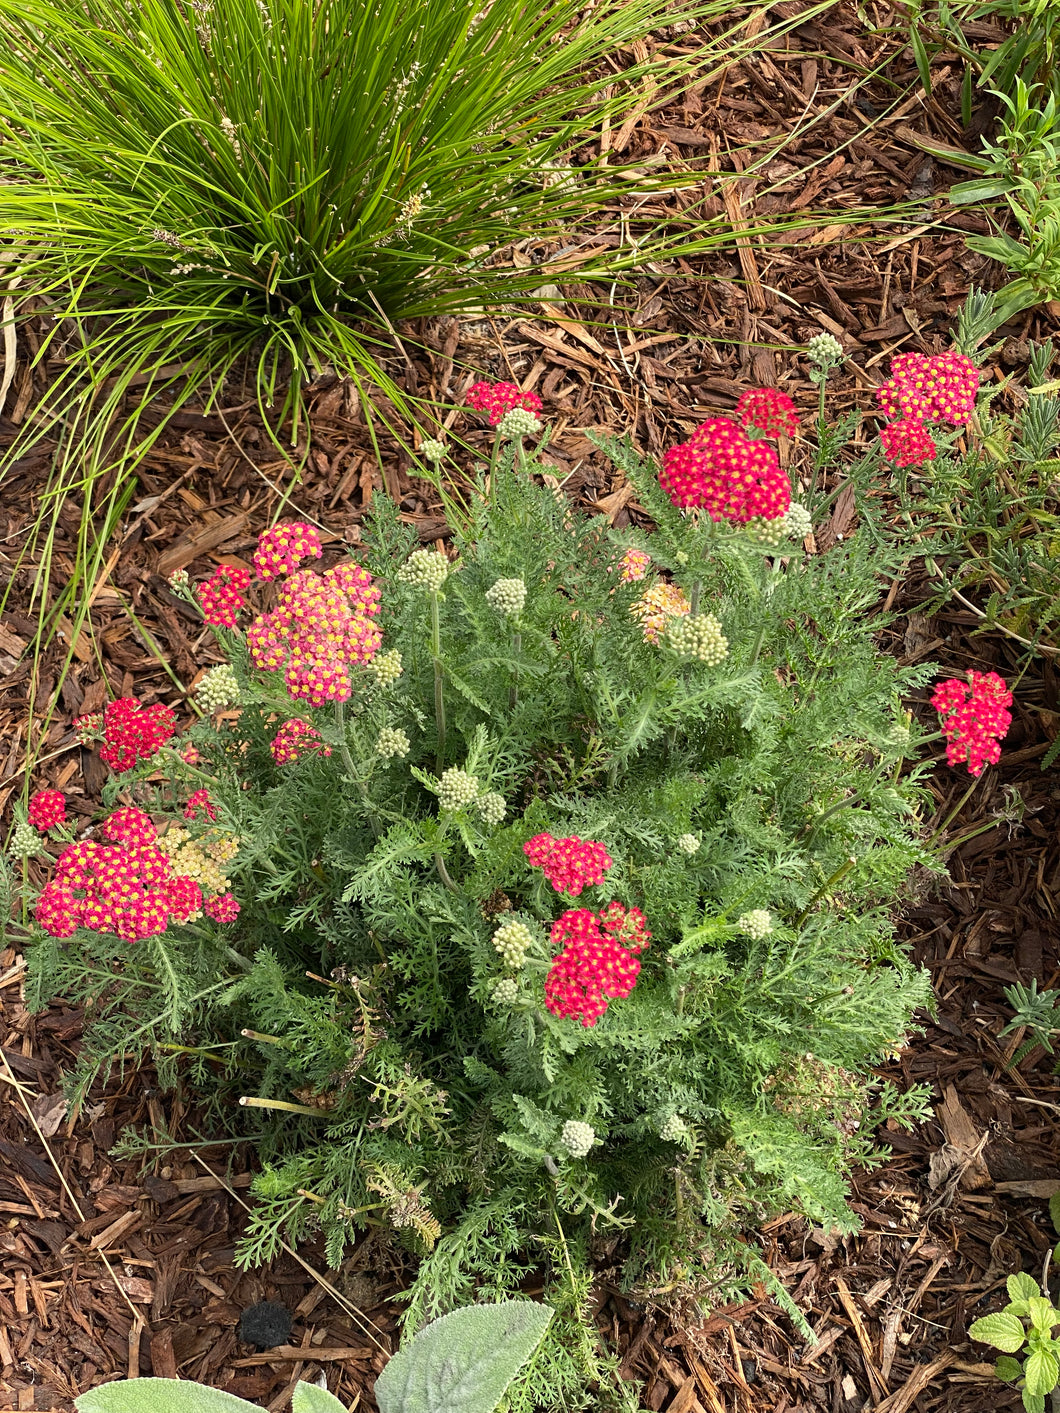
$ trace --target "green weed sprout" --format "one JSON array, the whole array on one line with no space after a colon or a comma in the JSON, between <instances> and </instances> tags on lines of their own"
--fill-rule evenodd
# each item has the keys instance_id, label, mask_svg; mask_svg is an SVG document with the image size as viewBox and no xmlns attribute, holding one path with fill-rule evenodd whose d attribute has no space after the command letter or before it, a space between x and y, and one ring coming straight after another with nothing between
<instances>
[{"instance_id":1,"label":"green weed sprout","mask_svg":"<svg viewBox=\"0 0 1060 1413\"><path fill-rule=\"evenodd\" d=\"M969 1328L970 1337L1003 1351L995 1366L996 1376L1007 1382L1019 1382L1025 1413L1045 1413L1045 1395L1051 1395L1051 1408L1060 1408L1060 1340L1053 1333L1060 1325L1060 1312L1049 1296L1047 1278L1050 1259L1060 1260L1059 1247L1047 1257L1041 1285L1029 1274L1021 1273L1007 1277L1009 1303L1003 1310L978 1319ZM1059 1193L1050 1200L1050 1213L1054 1228L1060 1234L1060 1197ZM1022 1364L1016 1356L1023 1353Z\"/></svg>"}]
</instances>

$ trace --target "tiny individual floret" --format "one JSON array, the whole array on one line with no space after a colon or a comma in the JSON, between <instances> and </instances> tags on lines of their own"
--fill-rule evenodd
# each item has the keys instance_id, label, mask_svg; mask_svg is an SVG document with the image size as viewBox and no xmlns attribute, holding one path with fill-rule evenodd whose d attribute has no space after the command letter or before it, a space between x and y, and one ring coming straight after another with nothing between
<instances>
[{"instance_id":1,"label":"tiny individual floret","mask_svg":"<svg viewBox=\"0 0 1060 1413\"><path fill-rule=\"evenodd\" d=\"M492 939L493 945L507 966L515 971L525 964L527 954L533 943L533 935L526 925L516 920L503 924L497 928Z\"/></svg>"},{"instance_id":2,"label":"tiny individual floret","mask_svg":"<svg viewBox=\"0 0 1060 1413\"><path fill-rule=\"evenodd\" d=\"M660 1139L667 1142L675 1142L680 1143L686 1141L689 1136L689 1130L687 1125L680 1115L675 1112L669 1115L660 1126L658 1131Z\"/></svg>"},{"instance_id":3,"label":"tiny individual floret","mask_svg":"<svg viewBox=\"0 0 1060 1413\"><path fill-rule=\"evenodd\" d=\"M541 430L542 424L538 418L531 412L521 407L513 407L502 416L496 425L498 433L504 438L511 439L535 434Z\"/></svg>"},{"instance_id":4,"label":"tiny individual floret","mask_svg":"<svg viewBox=\"0 0 1060 1413\"><path fill-rule=\"evenodd\" d=\"M277 766L296 762L304 753L315 751L324 756L331 756L331 748L324 744L316 728L309 723L299 718L294 718L285 722L279 729L270 746L272 756Z\"/></svg>"},{"instance_id":5,"label":"tiny individual floret","mask_svg":"<svg viewBox=\"0 0 1060 1413\"><path fill-rule=\"evenodd\" d=\"M215 921L223 924L234 921L240 912L240 905L232 893L226 893L209 899L204 903L204 912Z\"/></svg>"},{"instance_id":6,"label":"tiny individual floret","mask_svg":"<svg viewBox=\"0 0 1060 1413\"><path fill-rule=\"evenodd\" d=\"M27 812L28 822L36 830L43 833L65 822L66 816L66 800L64 794L56 789L44 789L34 793L29 799Z\"/></svg>"},{"instance_id":7,"label":"tiny individual floret","mask_svg":"<svg viewBox=\"0 0 1060 1413\"><path fill-rule=\"evenodd\" d=\"M503 578L497 580L485 594L485 598L492 608L506 616L515 617L522 613L525 606L527 592L525 582L520 578Z\"/></svg>"},{"instance_id":8,"label":"tiny individual floret","mask_svg":"<svg viewBox=\"0 0 1060 1413\"><path fill-rule=\"evenodd\" d=\"M842 344L832 334L824 333L812 337L807 343L807 353L811 361L824 373L844 360L844 353Z\"/></svg>"},{"instance_id":9,"label":"tiny individual floret","mask_svg":"<svg viewBox=\"0 0 1060 1413\"><path fill-rule=\"evenodd\" d=\"M712 614L673 618L667 627L666 640L671 648L682 656L694 658L709 666L717 666L728 657L729 645L718 619Z\"/></svg>"},{"instance_id":10,"label":"tiny individual floret","mask_svg":"<svg viewBox=\"0 0 1060 1413\"><path fill-rule=\"evenodd\" d=\"M887 424L881 428L879 436L887 458L900 467L936 460L937 452L936 444L922 421L907 418Z\"/></svg>"},{"instance_id":11,"label":"tiny individual floret","mask_svg":"<svg viewBox=\"0 0 1060 1413\"><path fill-rule=\"evenodd\" d=\"M456 811L473 803L479 797L480 783L477 777L469 774L461 769L453 767L444 771L440 779L438 790L439 807L444 811Z\"/></svg>"},{"instance_id":12,"label":"tiny individual floret","mask_svg":"<svg viewBox=\"0 0 1060 1413\"><path fill-rule=\"evenodd\" d=\"M208 670L195 688L196 703L209 716L240 703L240 688L234 671L229 664L223 663Z\"/></svg>"},{"instance_id":13,"label":"tiny individual floret","mask_svg":"<svg viewBox=\"0 0 1060 1413\"><path fill-rule=\"evenodd\" d=\"M375 747L375 753L386 760L396 756L402 759L408 755L411 743L406 733L400 729L387 727L380 730Z\"/></svg>"},{"instance_id":14,"label":"tiny individual floret","mask_svg":"<svg viewBox=\"0 0 1060 1413\"><path fill-rule=\"evenodd\" d=\"M375 678L377 685L383 688L390 687L402 674L403 670L402 655L399 650L391 649L374 657L367 665L369 670Z\"/></svg>"},{"instance_id":15,"label":"tiny individual floret","mask_svg":"<svg viewBox=\"0 0 1060 1413\"><path fill-rule=\"evenodd\" d=\"M767 910L761 909L754 909L740 916L736 922L736 929L743 935L755 940L761 940L773 932L772 914Z\"/></svg>"},{"instance_id":16,"label":"tiny individual floret","mask_svg":"<svg viewBox=\"0 0 1060 1413\"><path fill-rule=\"evenodd\" d=\"M670 621L675 617L689 614L691 607L688 599L679 586L661 581L648 589L630 608L631 615L639 620L645 640L649 642L658 642Z\"/></svg>"},{"instance_id":17,"label":"tiny individual floret","mask_svg":"<svg viewBox=\"0 0 1060 1413\"><path fill-rule=\"evenodd\" d=\"M180 748L179 755L181 760L186 764L192 766L197 766L201 761L201 754L196 746L190 743Z\"/></svg>"},{"instance_id":18,"label":"tiny individual floret","mask_svg":"<svg viewBox=\"0 0 1060 1413\"><path fill-rule=\"evenodd\" d=\"M506 802L503 796L496 792L487 792L478 797L475 802L475 806L484 823L494 827L502 822L506 813Z\"/></svg>"},{"instance_id":19,"label":"tiny individual floret","mask_svg":"<svg viewBox=\"0 0 1060 1413\"><path fill-rule=\"evenodd\" d=\"M651 564L651 556L645 551L631 546L625 550L619 562L619 576L623 583L636 582L644 579Z\"/></svg>"},{"instance_id":20,"label":"tiny individual floret","mask_svg":"<svg viewBox=\"0 0 1060 1413\"><path fill-rule=\"evenodd\" d=\"M560 1137L560 1144L569 1158L576 1160L584 1158L595 1144L596 1136L594 1129L589 1124L575 1120L567 1120L563 1126Z\"/></svg>"},{"instance_id":21,"label":"tiny individual floret","mask_svg":"<svg viewBox=\"0 0 1060 1413\"><path fill-rule=\"evenodd\" d=\"M397 572L397 581L423 588L430 592L437 592L446 581L449 571L449 562L445 554L424 550L417 550L411 554L408 561Z\"/></svg>"},{"instance_id":22,"label":"tiny individual floret","mask_svg":"<svg viewBox=\"0 0 1060 1413\"><path fill-rule=\"evenodd\" d=\"M201 788L193 793L189 798L184 810L184 818L189 819L195 819L201 809L206 818L212 822L217 820L217 811L211 800L207 788Z\"/></svg>"},{"instance_id":23,"label":"tiny individual floret","mask_svg":"<svg viewBox=\"0 0 1060 1413\"><path fill-rule=\"evenodd\" d=\"M502 977L494 982L491 993L491 999L494 1004L502 1006L510 1006L518 999L518 985L514 978Z\"/></svg>"},{"instance_id":24,"label":"tiny individual floret","mask_svg":"<svg viewBox=\"0 0 1060 1413\"><path fill-rule=\"evenodd\" d=\"M680 851L688 855L692 855L698 852L701 846L701 841L695 834L689 833L684 833L677 838L677 846Z\"/></svg>"},{"instance_id":25,"label":"tiny individual floret","mask_svg":"<svg viewBox=\"0 0 1060 1413\"><path fill-rule=\"evenodd\" d=\"M442 441L432 438L422 440L419 450L423 459L436 466L443 460L446 454L446 447Z\"/></svg>"},{"instance_id":26,"label":"tiny individual floret","mask_svg":"<svg viewBox=\"0 0 1060 1413\"><path fill-rule=\"evenodd\" d=\"M38 832L29 821L20 818L16 820L9 844L9 854L16 859L23 859L35 857L45 852L42 841Z\"/></svg>"},{"instance_id":27,"label":"tiny individual floret","mask_svg":"<svg viewBox=\"0 0 1060 1413\"><path fill-rule=\"evenodd\" d=\"M294 521L279 523L261 534L253 559L255 571L260 579L267 580L293 574L302 560L308 557L321 558L322 548L319 533L315 528L303 522Z\"/></svg>"},{"instance_id":28,"label":"tiny individual floret","mask_svg":"<svg viewBox=\"0 0 1060 1413\"><path fill-rule=\"evenodd\" d=\"M790 537L796 540L804 540L813 530L813 518L808 509L800 503L792 501L783 519L785 533Z\"/></svg>"},{"instance_id":29,"label":"tiny individual floret","mask_svg":"<svg viewBox=\"0 0 1060 1413\"><path fill-rule=\"evenodd\" d=\"M736 420L746 430L754 430L772 438L782 435L792 438L800 424L794 403L789 395L774 388L761 387L745 391L738 400L735 411Z\"/></svg>"}]
</instances>

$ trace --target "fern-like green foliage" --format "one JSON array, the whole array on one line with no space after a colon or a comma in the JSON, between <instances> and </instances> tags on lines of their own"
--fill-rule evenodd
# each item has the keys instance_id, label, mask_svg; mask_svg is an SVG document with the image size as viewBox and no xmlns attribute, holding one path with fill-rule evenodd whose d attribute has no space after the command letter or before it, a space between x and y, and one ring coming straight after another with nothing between
<instances>
[{"instance_id":1,"label":"fern-like green foliage","mask_svg":"<svg viewBox=\"0 0 1060 1413\"><path fill-rule=\"evenodd\" d=\"M408 1329L468 1302L517 1295L531 1271L543 1268L554 1326L508 1395L512 1409L632 1406L591 1323L592 1245L604 1239L621 1279L641 1289L734 1290L763 1271L739 1235L740 1223L788 1208L847 1231L857 1226L845 1196L851 1166L872 1159L873 1115L910 1121L925 1099L879 1088L872 1069L902 1041L930 989L896 943L888 916L912 867L935 865L920 841L921 769L902 698L930 681L930 666L900 667L873 645L880 584L901 569L900 555L867 530L813 558L791 543L768 552L747 533L677 513L628 443L605 443L659 527L648 538L616 533L515 468L511 449L470 493L449 576L437 597L397 576L414 544L393 505L377 498L363 557L382 589L383 648L400 650L405 671L386 688L366 669L341 713L290 701L272 677L253 672L238 634L224 633L243 692L242 713L190 728L201 758L193 772L170 750L150 761L170 774L154 798L161 817L205 782L240 852L228 867L243 910L231 927L195 922L134 946L83 932L67 943L42 937L32 955L34 993L90 1000L95 1019L73 1087L81 1095L102 1065L153 1053L256 1141L265 1164L240 1258L249 1265L322 1228L332 1263L364 1227L384 1228L420 1260L408 1297ZM567 907L599 909L613 900L643 910L652 935L635 988L589 1027L544 1005L553 923ZM648 639L633 608L664 576L720 621L731 650L712 666ZM575 898L557 896L522 847L543 831L602 842L613 861L604 881ZM438 769L460 768L506 802L503 820L489 824L474 804L442 810ZM331 750L277 767L268 748L282 718L310 718ZM522 922L531 939L522 966L507 966L491 940L503 922ZM485 593L502 578L523 580L526 606L513 618L492 607ZM620 559L635 544L653 557L648 580L627 582ZM408 757L375 753L383 729L409 736ZM591 1137L579 1158L569 1133Z\"/></svg>"}]
</instances>

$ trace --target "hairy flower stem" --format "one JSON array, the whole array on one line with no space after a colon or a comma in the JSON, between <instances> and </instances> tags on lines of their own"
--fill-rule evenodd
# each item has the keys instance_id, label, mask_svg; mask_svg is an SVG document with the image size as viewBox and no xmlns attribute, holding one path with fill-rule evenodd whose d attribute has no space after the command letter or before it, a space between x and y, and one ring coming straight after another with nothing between
<instances>
[{"instance_id":1,"label":"hairy flower stem","mask_svg":"<svg viewBox=\"0 0 1060 1413\"><path fill-rule=\"evenodd\" d=\"M690 600L690 617L694 617L698 614L702 588L702 580L697 578L694 583L692 588Z\"/></svg>"},{"instance_id":2,"label":"hairy flower stem","mask_svg":"<svg viewBox=\"0 0 1060 1413\"><path fill-rule=\"evenodd\" d=\"M525 473L528 471L524 443L524 438L520 436L516 438L516 458L519 471Z\"/></svg>"},{"instance_id":3,"label":"hairy flower stem","mask_svg":"<svg viewBox=\"0 0 1060 1413\"><path fill-rule=\"evenodd\" d=\"M509 691L509 711L514 711L517 705L519 692L518 679L518 665L513 670L513 681ZM521 652L521 633L515 631L512 641L513 655L517 660Z\"/></svg>"},{"instance_id":4,"label":"hairy flower stem","mask_svg":"<svg viewBox=\"0 0 1060 1413\"><path fill-rule=\"evenodd\" d=\"M435 853L434 858L435 867L443 884L449 891L458 892L458 887L448 872L440 851Z\"/></svg>"},{"instance_id":5,"label":"hairy flower stem","mask_svg":"<svg viewBox=\"0 0 1060 1413\"><path fill-rule=\"evenodd\" d=\"M927 847L932 848L943 835L950 825L960 812L971 796L982 777L977 775L973 780L961 798L942 823L935 829L927 842Z\"/></svg>"},{"instance_id":6,"label":"hairy flower stem","mask_svg":"<svg viewBox=\"0 0 1060 1413\"><path fill-rule=\"evenodd\" d=\"M339 735L339 747L342 760L349 777L356 787L364 805L374 837L378 840L382 834L381 824L375 812L365 783L357 771L348 747L344 711L344 704L340 701L335 702L335 714Z\"/></svg>"},{"instance_id":7,"label":"hairy flower stem","mask_svg":"<svg viewBox=\"0 0 1060 1413\"><path fill-rule=\"evenodd\" d=\"M491 458L489 470L489 483L491 490L496 485L496 475L498 467L502 440L499 431L495 436L491 454Z\"/></svg>"},{"instance_id":8,"label":"hairy flower stem","mask_svg":"<svg viewBox=\"0 0 1060 1413\"><path fill-rule=\"evenodd\" d=\"M434 698L437 742L436 761L436 773L440 776L444 768L446 733L446 725L444 699L444 677L441 659L441 640L439 594L435 591L430 594L431 614L431 644L434 666Z\"/></svg>"}]
</instances>

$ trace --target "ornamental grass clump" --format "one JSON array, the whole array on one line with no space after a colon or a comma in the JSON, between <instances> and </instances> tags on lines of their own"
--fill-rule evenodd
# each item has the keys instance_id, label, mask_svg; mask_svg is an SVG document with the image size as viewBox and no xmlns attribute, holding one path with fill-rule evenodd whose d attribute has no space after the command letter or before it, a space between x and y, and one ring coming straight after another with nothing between
<instances>
[{"instance_id":1,"label":"ornamental grass clump","mask_svg":"<svg viewBox=\"0 0 1060 1413\"><path fill-rule=\"evenodd\" d=\"M874 1126L921 1112L923 1092L901 1096L874 1078L874 1066L903 1041L930 988L895 940L889 917L912 866L933 863L922 842L919 733L906 725L903 698L933 680L931 665L900 666L873 646L880 617L864 615L903 561L862 531L813 558L791 540L774 556L734 518L673 504L673 481L621 441L599 443L631 479L656 525L638 556L604 519L579 516L505 446L494 474L481 477L445 554L421 550L393 504L376 496L357 560L314 548L299 527L278 526L264 539L237 628L215 628L238 690L221 680L228 707L176 730L154 707L122 706L135 760L118 755L103 796L115 842L25 861L32 997L63 995L93 1016L70 1093L82 1097L100 1069L154 1055L164 1083L183 1079L233 1137L251 1138L262 1163L239 1259L248 1266L317 1231L334 1266L366 1228L406 1265L407 1330L457 1305L522 1290L532 1269L558 1313L554 1330L509 1395L514 1412L622 1405L613 1360L590 1317L595 1259L606 1242L609 1281L651 1299L724 1298L769 1274L742 1230L772 1212L797 1210L825 1228L856 1229L845 1183L853 1165L876 1161ZM714 465L710 504L735 504L744 460ZM115 849L115 899L91 862ZM338 655L325 692L319 633ZM790 500L769 461L778 515ZM665 628L690 623L679 652ZM48 801L34 809L41 822L59 817Z\"/></svg>"}]
</instances>

